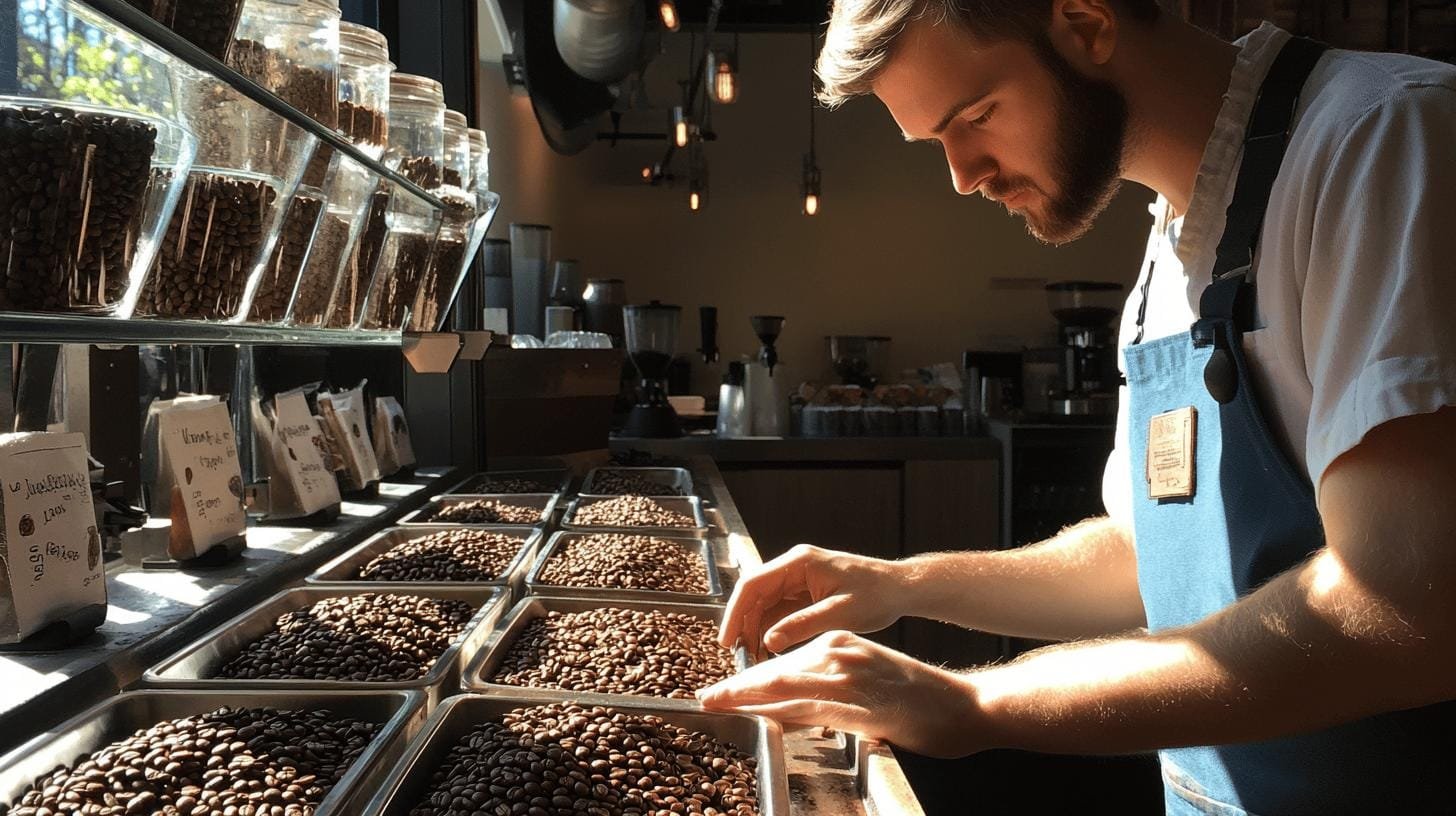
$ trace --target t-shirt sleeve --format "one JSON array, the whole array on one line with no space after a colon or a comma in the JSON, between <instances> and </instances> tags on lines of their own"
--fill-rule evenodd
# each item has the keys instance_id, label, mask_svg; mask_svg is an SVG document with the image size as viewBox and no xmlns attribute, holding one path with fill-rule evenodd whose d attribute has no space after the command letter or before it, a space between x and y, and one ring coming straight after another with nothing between
<instances>
[{"instance_id":1,"label":"t-shirt sleeve","mask_svg":"<svg viewBox=\"0 0 1456 816\"><path fill-rule=\"evenodd\" d=\"M1306 443L1309 473L1316 487L1331 462L1358 444L1367 432L1391 419L1435 411L1456 402L1456 244L1456 89L1443 86L1406 87L1366 111L1346 132L1336 148L1317 194L1301 307L1302 340L1312 396Z\"/></svg>"}]
</instances>

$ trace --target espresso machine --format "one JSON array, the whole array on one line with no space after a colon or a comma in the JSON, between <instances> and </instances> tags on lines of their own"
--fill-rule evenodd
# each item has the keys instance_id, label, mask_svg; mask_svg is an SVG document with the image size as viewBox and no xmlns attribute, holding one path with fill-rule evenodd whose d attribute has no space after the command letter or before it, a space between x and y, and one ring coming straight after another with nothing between
<instances>
[{"instance_id":1,"label":"espresso machine","mask_svg":"<svg viewBox=\"0 0 1456 816\"><path fill-rule=\"evenodd\" d=\"M1048 392L1048 411L1052 416L1110 418L1116 415L1119 380L1115 320L1123 301L1123 286L1116 283L1088 281L1066 281L1046 284L1048 307L1059 324L1059 377Z\"/></svg>"},{"instance_id":2,"label":"espresso machine","mask_svg":"<svg viewBox=\"0 0 1456 816\"><path fill-rule=\"evenodd\" d=\"M628 416L622 432L624 436L647 438L674 438L683 435L679 420L667 397L667 377L676 349L682 309L675 305L663 304L655 300L647 304L622 307L625 346L630 360L639 378L638 397Z\"/></svg>"}]
</instances>

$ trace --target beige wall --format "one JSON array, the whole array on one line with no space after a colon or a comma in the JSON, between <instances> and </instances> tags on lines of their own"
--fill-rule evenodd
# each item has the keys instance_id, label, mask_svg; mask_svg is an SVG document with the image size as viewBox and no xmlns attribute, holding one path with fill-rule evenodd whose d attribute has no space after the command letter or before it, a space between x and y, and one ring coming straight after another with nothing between
<instances>
[{"instance_id":1,"label":"beige wall","mask_svg":"<svg viewBox=\"0 0 1456 816\"><path fill-rule=\"evenodd\" d=\"M492 183L504 201L491 235L506 237L511 220L552 224L555 255L580 258L589 277L622 277L632 303L656 299L685 307L680 353L698 346L697 306L717 305L724 359L758 349L747 320L752 314L782 314L788 318L779 351L798 379L827 374L826 333L891 335L893 368L957 360L965 347L1015 347L1046 342L1055 330L1041 291L993 288L992 278L1095 279L1132 284L1149 223L1147 191L1128 188L1088 237L1064 248L1045 247L1026 235L1023 224L986 199L955 195L940 151L932 145L907 145L884 109L874 99L858 100L835 112L818 112L818 150L824 185L823 210L813 219L800 214L800 162L807 145L808 46L805 34L756 34L741 37L742 97L736 105L715 107L712 121L720 139L706 147L711 173L710 204L696 216L686 208L686 156L679 156L677 188L648 187L638 177L641 167L661 156L665 143L596 144L576 157L560 157L545 147L525 98L509 96L498 67L484 67L480 117L492 143ZM670 107L687 62L687 34L669 37L669 49L649 69L654 104ZM666 111L627 114L624 130L665 128ZM695 359L695 386L715 392L722 365L707 370Z\"/></svg>"}]
</instances>

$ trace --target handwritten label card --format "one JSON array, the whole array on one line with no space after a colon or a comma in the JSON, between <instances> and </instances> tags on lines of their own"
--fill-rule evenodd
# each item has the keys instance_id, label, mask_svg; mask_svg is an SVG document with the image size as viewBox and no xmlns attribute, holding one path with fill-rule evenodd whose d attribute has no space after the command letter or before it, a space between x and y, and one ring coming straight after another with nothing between
<instances>
[{"instance_id":1,"label":"handwritten label card","mask_svg":"<svg viewBox=\"0 0 1456 816\"><path fill-rule=\"evenodd\" d=\"M84 436L78 433L21 433L0 435L0 497L4 520L0 565L0 642L16 642L86 607L107 603L101 546L92 499Z\"/></svg>"},{"instance_id":2,"label":"handwritten label card","mask_svg":"<svg viewBox=\"0 0 1456 816\"><path fill-rule=\"evenodd\" d=\"M215 545L246 531L246 517L243 502L243 486L234 433L226 405L220 402L206 404L174 404L160 413L158 431L164 475L170 477L172 529L168 551L174 559L185 560L204 554Z\"/></svg>"},{"instance_id":3,"label":"handwritten label card","mask_svg":"<svg viewBox=\"0 0 1456 816\"><path fill-rule=\"evenodd\" d=\"M375 453L382 473L392 474L405 467L414 466L416 460L404 411L397 399L391 396L376 398L373 416L373 430Z\"/></svg>"},{"instance_id":4,"label":"handwritten label card","mask_svg":"<svg viewBox=\"0 0 1456 816\"><path fill-rule=\"evenodd\" d=\"M321 433L302 392L296 390L275 395L269 448L271 452L270 516L283 518L309 515L341 502L337 480L323 459Z\"/></svg>"}]
</instances>

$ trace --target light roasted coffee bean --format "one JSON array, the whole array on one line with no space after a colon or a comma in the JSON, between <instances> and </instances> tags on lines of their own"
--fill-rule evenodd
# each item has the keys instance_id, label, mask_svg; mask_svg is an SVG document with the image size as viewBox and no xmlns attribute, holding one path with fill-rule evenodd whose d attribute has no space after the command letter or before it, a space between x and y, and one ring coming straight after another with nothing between
<instances>
[{"instance_id":1,"label":"light roasted coffee bean","mask_svg":"<svg viewBox=\"0 0 1456 816\"><path fill-rule=\"evenodd\" d=\"M410 816L518 816L585 814L592 816L691 814L695 816L758 816L757 761L733 744L679 726L654 715L625 712L608 707L566 703L515 709L495 721L478 725L455 744L433 774L426 797L410 811Z\"/></svg>"},{"instance_id":2,"label":"light roasted coffee bean","mask_svg":"<svg viewBox=\"0 0 1456 816\"><path fill-rule=\"evenodd\" d=\"M626 495L610 499L584 502L578 505L571 520L572 524L588 527L631 528L696 528L696 521L691 516L668 509L649 497L638 495Z\"/></svg>"},{"instance_id":3,"label":"light roasted coffee bean","mask_svg":"<svg viewBox=\"0 0 1456 816\"><path fill-rule=\"evenodd\" d=\"M475 607L464 601L395 594L362 594L324 599L308 607L280 616L273 630L247 646L220 669L216 677L242 679L294 679L358 681L398 681L415 679L426 674L474 615Z\"/></svg>"},{"instance_id":4,"label":"light roasted coffee bean","mask_svg":"<svg viewBox=\"0 0 1456 816\"><path fill-rule=\"evenodd\" d=\"M369 581L485 581L500 579L526 542L524 538L491 531L462 528L437 532L411 539L374 558L360 569L357 579Z\"/></svg>"},{"instance_id":5,"label":"light roasted coffee bean","mask_svg":"<svg viewBox=\"0 0 1456 816\"><path fill-rule=\"evenodd\" d=\"M564 536L558 548L546 562L539 576L540 583L554 586L643 590L683 593L706 594L709 590L707 570L701 555L674 541L646 536L615 534L595 534L582 536Z\"/></svg>"},{"instance_id":6,"label":"light roasted coffee bean","mask_svg":"<svg viewBox=\"0 0 1456 816\"><path fill-rule=\"evenodd\" d=\"M713 621L682 613L603 607L579 612L550 612L529 622L511 646L490 681L494 683L561 690L690 699L695 691L734 674L733 654L717 643L717 628Z\"/></svg>"},{"instance_id":7,"label":"light roasted coffee bean","mask_svg":"<svg viewBox=\"0 0 1456 816\"><path fill-rule=\"evenodd\" d=\"M378 724L337 716L326 710L275 710L264 708L221 708L211 713L163 721L40 777L9 809L0 804L0 811L16 816L49 816L64 813L93 814L166 814L173 816L222 814L264 816L302 816L313 813L378 732Z\"/></svg>"}]
</instances>

